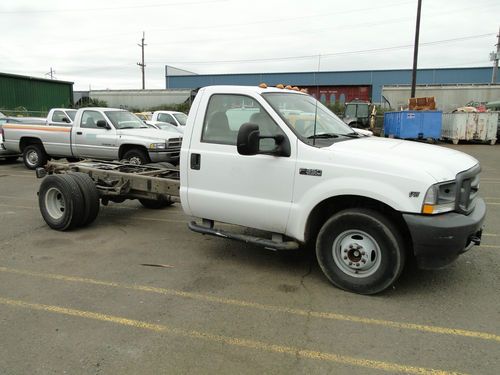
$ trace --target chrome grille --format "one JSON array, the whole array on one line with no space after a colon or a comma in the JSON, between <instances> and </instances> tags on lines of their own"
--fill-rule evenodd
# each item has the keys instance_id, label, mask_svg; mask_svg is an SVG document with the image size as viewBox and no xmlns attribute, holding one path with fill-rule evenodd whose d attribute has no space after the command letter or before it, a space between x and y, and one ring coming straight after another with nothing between
<instances>
[{"instance_id":1,"label":"chrome grille","mask_svg":"<svg viewBox=\"0 0 500 375\"><path fill-rule=\"evenodd\" d=\"M479 176L480 170L479 164L466 171L462 172L457 175L457 189L456 210L461 213L468 214L475 208L476 200L478 195L480 178Z\"/></svg>"},{"instance_id":2,"label":"chrome grille","mask_svg":"<svg viewBox=\"0 0 500 375\"><path fill-rule=\"evenodd\" d=\"M182 137L178 137L180 138L173 138L166 141L166 146L168 151L180 150L182 142Z\"/></svg>"}]
</instances>

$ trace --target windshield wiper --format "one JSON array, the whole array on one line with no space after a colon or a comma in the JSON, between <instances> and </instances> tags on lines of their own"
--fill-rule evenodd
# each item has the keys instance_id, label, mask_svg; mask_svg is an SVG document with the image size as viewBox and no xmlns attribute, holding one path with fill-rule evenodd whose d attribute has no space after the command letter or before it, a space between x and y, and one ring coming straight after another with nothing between
<instances>
[{"instance_id":1,"label":"windshield wiper","mask_svg":"<svg viewBox=\"0 0 500 375\"><path fill-rule=\"evenodd\" d=\"M353 132L345 134L340 134L338 135L352 138L358 138L362 136L362 135L356 132Z\"/></svg>"},{"instance_id":2,"label":"windshield wiper","mask_svg":"<svg viewBox=\"0 0 500 375\"><path fill-rule=\"evenodd\" d=\"M324 138L338 138L339 136L338 134L332 133L320 133L322 134L317 134L307 137L307 139Z\"/></svg>"},{"instance_id":3,"label":"windshield wiper","mask_svg":"<svg viewBox=\"0 0 500 375\"><path fill-rule=\"evenodd\" d=\"M120 130L125 129L135 129L138 127L129 126L125 126L127 127L123 127L119 128Z\"/></svg>"}]
</instances>

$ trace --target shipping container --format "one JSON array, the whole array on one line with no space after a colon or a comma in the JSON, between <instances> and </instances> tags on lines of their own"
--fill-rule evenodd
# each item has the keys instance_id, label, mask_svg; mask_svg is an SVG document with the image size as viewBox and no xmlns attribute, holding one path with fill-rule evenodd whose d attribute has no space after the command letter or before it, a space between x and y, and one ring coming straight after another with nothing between
<instances>
[{"instance_id":1,"label":"shipping container","mask_svg":"<svg viewBox=\"0 0 500 375\"><path fill-rule=\"evenodd\" d=\"M443 139L451 140L454 144L458 144L460 140L467 141L479 141L489 143L493 145L496 142L499 123L499 112L456 112L454 113L447 113L443 114L442 134Z\"/></svg>"},{"instance_id":2,"label":"shipping container","mask_svg":"<svg viewBox=\"0 0 500 375\"><path fill-rule=\"evenodd\" d=\"M400 111L398 112L388 112L384 113L384 136L403 139L430 139L437 140L441 138L442 118L442 111Z\"/></svg>"},{"instance_id":3,"label":"shipping container","mask_svg":"<svg viewBox=\"0 0 500 375\"><path fill-rule=\"evenodd\" d=\"M4 73L0 73L0 109L10 114L14 114L15 110L23 108L20 112L28 115L36 113L45 114L53 107L71 107L73 100L73 82L54 80L18 75Z\"/></svg>"}]
</instances>

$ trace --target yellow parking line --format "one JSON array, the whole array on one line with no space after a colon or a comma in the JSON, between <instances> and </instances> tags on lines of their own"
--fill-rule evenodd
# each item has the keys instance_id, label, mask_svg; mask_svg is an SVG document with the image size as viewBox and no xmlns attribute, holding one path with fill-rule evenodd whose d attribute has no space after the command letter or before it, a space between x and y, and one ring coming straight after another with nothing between
<instances>
[{"instance_id":1,"label":"yellow parking line","mask_svg":"<svg viewBox=\"0 0 500 375\"><path fill-rule=\"evenodd\" d=\"M478 245L481 247L488 248L495 248L500 249L500 246L498 245L486 245L480 244L482 245Z\"/></svg>"},{"instance_id":2,"label":"yellow parking line","mask_svg":"<svg viewBox=\"0 0 500 375\"><path fill-rule=\"evenodd\" d=\"M295 347L285 346L241 338L219 335L201 331L181 329L164 325L99 313L68 308L58 306L24 302L19 300L14 300L0 297L0 303L9 306L34 310L42 311L117 324L160 333L165 333L188 338L208 341L226 344L226 345L289 355L295 358L299 357L309 359L332 362L347 365L398 373L417 374L421 375L426 374L438 375L459 374L459 373L420 367L410 366L394 363L353 357L325 352L303 349Z\"/></svg>"},{"instance_id":3,"label":"yellow parking line","mask_svg":"<svg viewBox=\"0 0 500 375\"><path fill-rule=\"evenodd\" d=\"M118 283L87 278L69 276L57 274L49 274L2 267L0 265L0 272L3 272L41 278L103 286L174 296L192 299L207 302L260 310L316 318L382 326L398 329L412 330L431 333L467 337L500 342L500 335L483 332L418 324L376 319L350 315L327 312L310 311L301 309L290 308L281 306L269 305L243 300L232 299L177 290L157 287Z\"/></svg>"}]
</instances>

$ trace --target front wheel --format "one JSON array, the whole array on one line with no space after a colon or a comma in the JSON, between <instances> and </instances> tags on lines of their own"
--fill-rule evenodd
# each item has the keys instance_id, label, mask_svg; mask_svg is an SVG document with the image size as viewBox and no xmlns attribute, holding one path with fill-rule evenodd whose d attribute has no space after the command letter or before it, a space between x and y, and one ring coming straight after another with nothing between
<instances>
[{"instance_id":1,"label":"front wheel","mask_svg":"<svg viewBox=\"0 0 500 375\"><path fill-rule=\"evenodd\" d=\"M375 294L381 292L391 286L400 275L405 263L405 252L404 243L399 232L392 222L376 211L365 209L348 209L335 214L324 224L319 233L316 248L316 252L319 265L330 282L336 286L345 290L361 294Z\"/></svg>"},{"instance_id":2,"label":"front wheel","mask_svg":"<svg viewBox=\"0 0 500 375\"><path fill-rule=\"evenodd\" d=\"M133 149L126 151L123 156L123 160L124 159L128 160L130 164L141 165L145 164L150 163L150 159L148 155L145 150L139 149Z\"/></svg>"}]
</instances>

